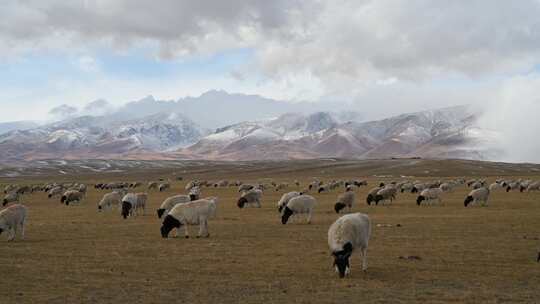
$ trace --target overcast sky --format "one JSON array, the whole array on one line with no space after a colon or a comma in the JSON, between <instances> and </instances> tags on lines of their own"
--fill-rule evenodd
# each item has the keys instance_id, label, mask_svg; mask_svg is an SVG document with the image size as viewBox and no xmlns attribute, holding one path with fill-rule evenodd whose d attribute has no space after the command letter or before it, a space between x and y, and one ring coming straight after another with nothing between
<instances>
[{"instance_id":1,"label":"overcast sky","mask_svg":"<svg viewBox=\"0 0 540 304\"><path fill-rule=\"evenodd\" d=\"M196 96L210 89L222 89L230 92L253 93L281 100L323 102L328 101L349 103L369 117L468 103L484 105L493 113L486 121L489 126L503 116L510 128L529 109L538 110L540 47L540 2L535 0L468 0L438 1L396 0L310 1L292 0L228 1L136 0L3 0L0 7L0 121L44 118L50 108L62 104L81 106L91 101L102 98L118 104L152 95L159 99L176 99L187 95Z\"/></svg>"}]
</instances>

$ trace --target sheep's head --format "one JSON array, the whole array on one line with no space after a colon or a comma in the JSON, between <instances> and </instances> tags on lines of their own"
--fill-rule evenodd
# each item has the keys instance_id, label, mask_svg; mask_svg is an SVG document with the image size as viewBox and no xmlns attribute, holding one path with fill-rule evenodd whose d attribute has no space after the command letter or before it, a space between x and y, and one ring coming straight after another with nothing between
<instances>
[{"instance_id":1,"label":"sheep's head","mask_svg":"<svg viewBox=\"0 0 540 304\"><path fill-rule=\"evenodd\" d=\"M372 194L368 194L367 198L366 199L367 204L370 205L371 205L371 203L374 199L373 195Z\"/></svg>"},{"instance_id":2,"label":"sheep's head","mask_svg":"<svg viewBox=\"0 0 540 304\"><path fill-rule=\"evenodd\" d=\"M123 201L125 202L122 202L122 210L121 214L124 219L126 219L130 212L132 208L132 207L131 203L127 202Z\"/></svg>"},{"instance_id":3,"label":"sheep's head","mask_svg":"<svg viewBox=\"0 0 540 304\"><path fill-rule=\"evenodd\" d=\"M61 198L61 203L63 203L67 200L67 196L65 195L64 194Z\"/></svg>"},{"instance_id":4,"label":"sheep's head","mask_svg":"<svg viewBox=\"0 0 540 304\"><path fill-rule=\"evenodd\" d=\"M243 208L248 201L247 200L245 197L241 197L241 199L240 197L237 203L237 205L239 208Z\"/></svg>"},{"instance_id":5,"label":"sheep's head","mask_svg":"<svg viewBox=\"0 0 540 304\"><path fill-rule=\"evenodd\" d=\"M284 205L280 205L279 207L278 205L278 212L279 210L280 214L285 206Z\"/></svg>"},{"instance_id":6,"label":"sheep's head","mask_svg":"<svg viewBox=\"0 0 540 304\"><path fill-rule=\"evenodd\" d=\"M102 211L102 206L100 205L98 205L98 211L102 212L100 211Z\"/></svg>"},{"instance_id":7,"label":"sheep's head","mask_svg":"<svg viewBox=\"0 0 540 304\"><path fill-rule=\"evenodd\" d=\"M180 228L181 224L177 219L170 215L167 215L163 221L161 228L160 227L161 234L163 238L167 238L170 231L174 228Z\"/></svg>"},{"instance_id":8,"label":"sheep's head","mask_svg":"<svg viewBox=\"0 0 540 304\"><path fill-rule=\"evenodd\" d=\"M282 224L286 224L287 223L289 218L293 215L293 211L288 207L285 207L283 211L282 218Z\"/></svg>"},{"instance_id":9,"label":"sheep's head","mask_svg":"<svg viewBox=\"0 0 540 304\"><path fill-rule=\"evenodd\" d=\"M411 190L411 193L417 193L418 191L419 190L415 187L414 186Z\"/></svg>"},{"instance_id":10,"label":"sheep's head","mask_svg":"<svg viewBox=\"0 0 540 304\"><path fill-rule=\"evenodd\" d=\"M158 218L161 218L166 210L167 209L162 208L158 208L160 209L157 209L157 214Z\"/></svg>"},{"instance_id":11,"label":"sheep's head","mask_svg":"<svg viewBox=\"0 0 540 304\"><path fill-rule=\"evenodd\" d=\"M383 182L382 181L379 185L379 187L385 187L385 183Z\"/></svg>"},{"instance_id":12,"label":"sheep's head","mask_svg":"<svg viewBox=\"0 0 540 304\"><path fill-rule=\"evenodd\" d=\"M350 273L350 270L349 259L352 253L353 248L351 243L347 242L343 247L343 250L334 252L332 254L334 258L334 266L340 278L342 278L346 275Z\"/></svg>"},{"instance_id":13,"label":"sheep's head","mask_svg":"<svg viewBox=\"0 0 540 304\"><path fill-rule=\"evenodd\" d=\"M324 187L320 187L318 190L318 193L320 193L326 190L325 189Z\"/></svg>"},{"instance_id":14,"label":"sheep's head","mask_svg":"<svg viewBox=\"0 0 540 304\"><path fill-rule=\"evenodd\" d=\"M426 200L425 199L425 197L421 195L417 197L417 205L420 205L422 201Z\"/></svg>"},{"instance_id":15,"label":"sheep's head","mask_svg":"<svg viewBox=\"0 0 540 304\"><path fill-rule=\"evenodd\" d=\"M339 202L337 202L334 207L335 212L338 213L347 206L343 203Z\"/></svg>"},{"instance_id":16,"label":"sheep's head","mask_svg":"<svg viewBox=\"0 0 540 304\"><path fill-rule=\"evenodd\" d=\"M467 196L465 200L464 201L464 206L466 207L473 201L473 197L471 196Z\"/></svg>"}]
</instances>

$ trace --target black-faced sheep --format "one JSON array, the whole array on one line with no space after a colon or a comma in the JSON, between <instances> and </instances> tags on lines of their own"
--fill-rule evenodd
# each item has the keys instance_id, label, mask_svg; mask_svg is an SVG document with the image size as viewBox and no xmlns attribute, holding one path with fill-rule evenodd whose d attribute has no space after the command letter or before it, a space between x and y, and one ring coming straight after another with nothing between
<instances>
[{"instance_id":1,"label":"black-faced sheep","mask_svg":"<svg viewBox=\"0 0 540 304\"><path fill-rule=\"evenodd\" d=\"M291 216L299 214L307 214L307 224L311 223L311 221L313 210L316 204L315 198L309 195L300 195L290 199L283 209L282 214L282 224L286 224Z\"/></svg>"},{"instance_id":2,"label":"black-faced sheep","mask_svg":"<svg viewBox=\"0 0 540 304\"><path fill-rule=\"evenodd\" d=\"M214 198L206 198L183 204L179 204L170 210L164 219L160 230L163 238L167 238L169 233L173 228L177 229L176 234L178 237L178 230L183 226L185 226L185 237L189 238L188 225L199 225L199 230L198 237L209 237L208 226L208 219L214 217L216 213L217 203L217 198L213 197Z\"/></svg>"},{"instance_id":3,"label":"black-faced sheep","mask_svg":"<svg viewBox=\"0 0 540 304\"><path fill-rule=\"evenodd\" d=\"M464 206L467 207L471 202L474 203L483 202L487 207L490 192L488 188L478 188L480 189L475 189L471 191L465 199L464 202Z\"/></svg>"},{"instance_id":4,"label":"black-faced sheep","mask_svg":"<svg viewBox=\"0 0 540 304\"><path fill-rule=\"evenodd\" d=\"M354 213L345 215L336 220L330 227L328 231L328 244L333 257L334 257L334 265L338 273L340 278L342 278L350 273L350 268L349 259L355 249L359 249L362 256L362 269L363 271L367 270L367 253L368 245L371 233L371 222L369 218L366 214L358 213Z\"/></svg>"}]
</instances>

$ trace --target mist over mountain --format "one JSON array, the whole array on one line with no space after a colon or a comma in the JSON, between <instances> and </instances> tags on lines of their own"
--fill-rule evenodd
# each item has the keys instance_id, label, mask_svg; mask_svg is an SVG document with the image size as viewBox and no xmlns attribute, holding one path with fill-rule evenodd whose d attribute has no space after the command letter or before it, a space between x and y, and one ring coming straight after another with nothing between
<instances>
[{"instance_id":1,"label":"mist over mountain","mask_svg":"<svg viewBox=\"0 0 540 304\"><path fill-rule=\"evenodd\" d=\"M130 102L120 107L113 115L119 119L136 118L163 112L176 112L181 113L197 122L198 124L207 128L213 129L243 121L260 120L274 118L286 113L296 112L305 113L311 113L319 111L335 111L348 120L358 120L362 115L340 104L326 103L315 104L307 102L292 103L265 98L260 96L226 92L221 90L211 90L197 97L189 97L181 98L175 101L157 100L152 96L148 96L140 100Z\"/></svg>"}]
</instances>

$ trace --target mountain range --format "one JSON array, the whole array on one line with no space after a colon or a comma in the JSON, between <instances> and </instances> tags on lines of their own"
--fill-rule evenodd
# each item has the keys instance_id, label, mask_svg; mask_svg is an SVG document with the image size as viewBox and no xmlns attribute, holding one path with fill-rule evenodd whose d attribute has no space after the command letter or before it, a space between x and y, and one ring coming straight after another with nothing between
<instances>
[{"instance_id":1,"label":"mountain range","mask_svg":"<svg viewBox=\"0 0 540 304\"><path fill-rule=\"evenodd\" d=\"M477 127L478 114L466 106L461 106L404 114L374 121L362 121L362 115L352 111L328 111L310 112L306 103L290 104L252 95L231 94L221 91L212 91L197 97L174 101L157 101L151 97L129 103L119 108L103 113L97 110L110 105L102 100L93 102L91 108L94 115L90 115L87 107L77 115L42 125L28 124L0 124L0 162L57 158L74 159L197 159L230 160L301 159L333 157L366 159L372 158L408 157L494 159L499 152L489 148L498 135Z\"/></svg>"}]
</instances>

